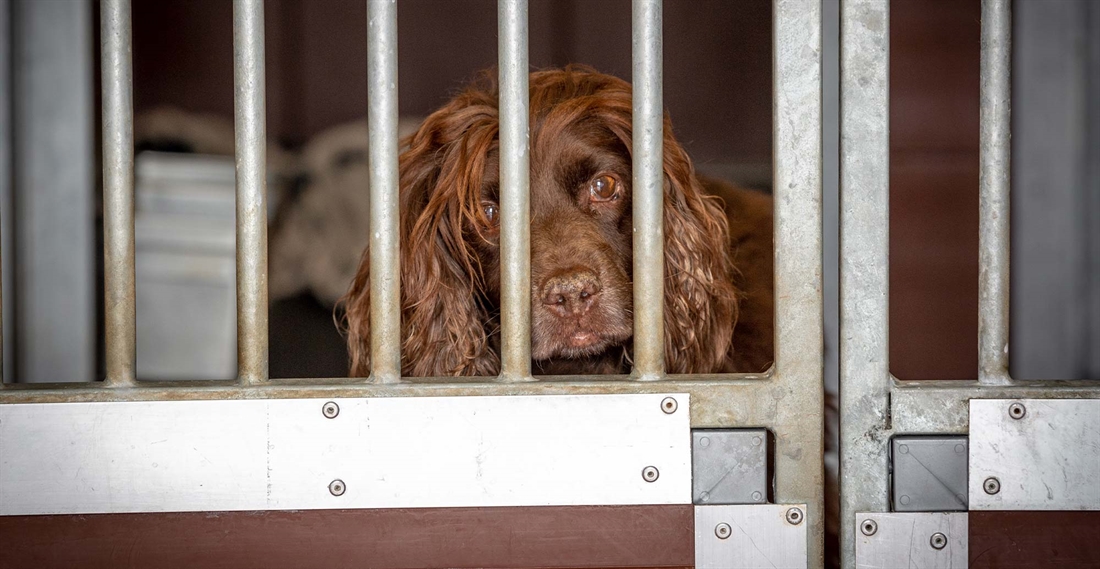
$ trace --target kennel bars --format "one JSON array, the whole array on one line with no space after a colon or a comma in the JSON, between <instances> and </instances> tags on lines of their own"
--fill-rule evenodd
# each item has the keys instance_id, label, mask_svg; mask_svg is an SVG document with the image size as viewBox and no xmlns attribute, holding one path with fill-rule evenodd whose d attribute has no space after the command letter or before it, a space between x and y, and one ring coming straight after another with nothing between
<instances>
[{"instance_id":1,"label":"kennel bars","mask_svg":"<svg viewBox=\"0 0 1100 569\"><path fill-rule=\"evenodd\" d=\"M893 567L913 561L929 566L966 567L966 513L891 513L891 441L898 435L957 436L960 444L969 432L969 509L1100 509L1100 496L1058 488L1060 507L1038 507L1009 496L1009 484L980 471L990 431L1005 432L1006 428L989 429L986 417L991 404L1023 430L1028 409L1059 408L1066 424L1050 417L1049 430L1070 429L1077 435L1055 438L1050 445L1087 462L1096 449L1088 446L1100 441L1100 430L1084 417L1100 410L1100 390L1095 383L1076 381L1042 382L1012 381L1008 372L1010 87L1011 25L1010 0L982 0L980 127L979 377L973 381L903 381L890 375L888 356L889 340L889 3L877 0L847 0L841 3L841 355L840 359L841 457L841 548L843 567ZM1038 475L1049 465L1039 454L1005 453L1000 459L1006 472L1021 472L1019 486L1044 484ZM1086 467L1076 472L1063 467L1059 477L1092 476ZM909 538L915 539L907 557L891 556L889 549L905 553ZM1055 491L1048 485L1045 492L1054 500Z\"/></svg>"},{"instance_id":2,"label":"kennel bars","mask_svg":"<svg viewBox=\"0 0 1100 569\"><path fill-rule=\"evenodd\" d=\"M821 9L820 0L775 0L773 11L774 86L775 304L775 366L765 374L668 376L663 367L663 234L661 0L633 0L634 85L635 371L631 377L533 378L530 369L530 327L528 203L527 0L499 0L501 105L502 372L500 378L401 378L398 246L396 0L368 0L368 92L370 147L371 378L274 380L267 377L264 37L262 0L234 0L234 84L237 174L238 381L148 382L134 380L133 197L132 121L129 0L103 1L103 73L108 377L101 385L4 385L0 403L37 405L64 411L69 404L217 400L275 401L284 399L482 396L572 396L681 393L688 397L691 429L767 428L774 436L772 494L760 500L783 504L780 523L806 542L806 568L822 567L823 505L822 436ZM696 539L715 539L717 528L697 528ZM694 506L697 512L721 506ZM790 548L789 539L773 546Z\"/></svg>"}]
</instances>

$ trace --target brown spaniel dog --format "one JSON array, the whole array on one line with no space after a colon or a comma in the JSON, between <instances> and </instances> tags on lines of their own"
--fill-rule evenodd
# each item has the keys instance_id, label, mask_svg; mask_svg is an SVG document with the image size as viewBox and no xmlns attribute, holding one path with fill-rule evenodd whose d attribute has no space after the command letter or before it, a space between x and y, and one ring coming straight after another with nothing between
<instances>
[{"instance_id":1,"label":"brown spaniel dog","mask_svg":"<svg viewBox=\"0 0 1100 569\"><path fill-rule=\"evenodd\" d=\"M530 75L530 133L532 358L535 374L628 373L632 333L631 85L623 80L580 67L535 72ZM462 92L428 118L409 140L400 159L402 367L407 376L493 375L499 372L498 92L490 77ZM673 137L671 123L664 120L665 362L668 373L762 372L771 365L773 350L772 202L769 196L698 177L686 152ZM369 375L369 264L366 253L344 302L352 375Z\"/></svg>"}]
</instances>

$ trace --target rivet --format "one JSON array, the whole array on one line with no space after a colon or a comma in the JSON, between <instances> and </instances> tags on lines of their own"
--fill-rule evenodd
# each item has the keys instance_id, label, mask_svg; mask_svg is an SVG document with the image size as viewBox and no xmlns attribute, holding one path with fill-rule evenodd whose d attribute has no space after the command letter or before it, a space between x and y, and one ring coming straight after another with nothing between
<instances>
[{"instance_id":1,"label":"rivet","mask_svg":"<svg viewBox=\"0 0 1100 569\"><path fill-rule=\"evenodd\" d=\"M1026 409L1023 404L1016 402L1009 405L1009 416L1014 419L1018 420L1023 418L1026 414Z\"/></svg>"},{"instance_id":2,"label":"rivet","mask_svg":"<svg viewBox=\"0 0 1100 569\"><path fill-rule=\"evenodd\" d=\"M945 548L947 544L947 537L943 533L937 532L931 535L930 544L933 548L937 550L941 550Z\"/></svg>"},{"instance_id":3,"label":"rivet","mask_svg":"<svg viewBox=\"0 0 1100 569\"><path fill-rule=\"evenodd\" d=\"M985 480L983 484L983 488L986 493L990 495L994 495L998 493L1000 489L1000 484L999 480L995 477L990 477Z\"/></svg>"},{"instance_id":4,"label":"rivet","mask_svg":"<svg viewBox=\"0 0 1100 569\"><path fill-rule=\"evenodd\" d=\"M703 491L700 495L700 501L705 502L709 502L710 498L710 496L709 492L705 491Z\"/></svg>"},{"instance_id":5,"label":"rivet","mask_svg":"<svg viewBox=\"0 0 1100 569\"><path fill-rule=\"evenodd\" d=\"M899 453L903 454L907 454L909 451L909 449L907 445L903 444L899 446Z\"/></svg>"},{"instance_id":6,"label":"rivet","mask_svg":"<svg viewBox=\"0 0 1100 569\"><path fill-rule=\"evenodd\" d=\"M877 524L874 520L868 519L861 522L861 531L864 535L869 536L873 536L877 531Z\"/></svg>"},{"instance_id":7,"label":"rivet","mask_svg":"<svg viewBox=\"0 0 1100 569\"><path fill-rule=\"evenodd\" d=\"M793 525L799 525L802 521L804 517L802 510L796 507L792 507L786 511L786 521Z\"/></svg>"},{"instance_id":8,"label":"rivet","mask_svg":"<svg viewBox=\"0 0 1100 569\"><path fill-rule=\"evenodd\" d=\"M723 540L729 538L731 534L731 528L729 524L723 522L718 524L715 528L715 534L718 538Z\"/></svg>"},{"instance_id":9,"label":"rivet","mask_svg":"<svg viewBox=\"0 0 1100 569\"><path fill-rule=\"evenodd\" d=\"M661 409L667 414L671 414L675 413L678 407L678 403L675 398L667 397L662 400L661 405Z\"/></svg>"},{"instance_id":10,"label":"rivet","mask_svg":"<svg viewBox=\"0 0 1100 569\"><path fill-rule=\"evenodd\" d=\"M762 500L762 493L758 491L754 491L751 495L753 501L758 502Z\"/></svg>"},{"instance_id":11,"label":"rivet","mask_svg":"<svg viewBox=\"0 0 1100 569\"><path fill-rule=\"evenodd\" d=\"M642 474L643 479L647 482L651 483L656 481L659 477L659 473L658 469L652 466L648 466L643 469Z\"/></svg>"},{"instance_id":12,"label":"rivet","mask_svg":"<svg viewBox=\"0 0 1100 569\"><path fill-rule=\"evenodd\" d=\"M910 497L906 495L902 495L900 498L900 503L903 505L908 505L911 501Z\"/></svg>"},{"instance_id":13,"label":"rivet","mask_svg":"<svg viewBox=\"0 0 1100 569\"><path fill-rule=\"evenodd\" d=\"M960 444L957 444L954 449L957 454L963 454L966 450L964 445Z\"/></svg>"},{"instance_id":14,"label":"rivet","mask_svg":"<svg viewBox=\"0 0 1100 569\"><path fill-rule=\"evenodd\" d=\"M336 417L339 413L339 406L334 401L329 401L324 404L322 408L322 412L325 417L331 419Z\"/></svg>"},{"instance_id":15,"label":"rivet","mask_svg":"<svg viewBox=\"0 0 1100 569\"><path fill-rule=\"evenodd\" d=\"M331 494L335 496L340 496L344 494L346 487L343 481L339 479L331 481L328 487Z\"/></svg>"},{"instance_id":16,"label":"rivet","mask_svg":"<svg viewBox=\"0 0 1100 569\"><path fill-rule=\"evenodd\" d=\"M701 447L705 448L709 446L711 441L710 441L709 437L702 437L699 442Z\"/></svg>"},{"instance_id":17,"label":"rivet","mask_svg":"<svg viewBox=\"0 0 1100 569\"><path fill-rule=\"evenodd\" d=\"M762 438L758 436L754 436L752 439L752 445L755 446L760 446L762 443Z\"/></svg>"}]
</instances>

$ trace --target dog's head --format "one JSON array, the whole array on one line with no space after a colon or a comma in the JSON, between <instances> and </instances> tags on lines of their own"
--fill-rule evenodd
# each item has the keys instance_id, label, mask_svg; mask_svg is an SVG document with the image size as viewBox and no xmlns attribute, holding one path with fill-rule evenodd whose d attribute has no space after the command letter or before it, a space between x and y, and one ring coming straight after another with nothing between
<instances>
[{"instance_id":1,"label":"dog's head","mask_svg":"<svg viewBox=\"0 0 1100 569\"><path fill-rule=\"evenodd\" d=\"M628 82L581 67L535 72L530 77L530 192L532 351L536 373L590 373L626 371L632 332L632 103ZM499 253L499 145L498 90L490 78L464 91L430 116L410 139L400 159L403 370L412 376L487 375L498 373ZM664 126L664 193L666 369L672 373L711 372L728 353L736 312L726 219L718 201L705 195L686 153L674 139L667 117ZM353 375L368 374L368 264L365 256L346 302Z\"/></svg>"}]
</instances>

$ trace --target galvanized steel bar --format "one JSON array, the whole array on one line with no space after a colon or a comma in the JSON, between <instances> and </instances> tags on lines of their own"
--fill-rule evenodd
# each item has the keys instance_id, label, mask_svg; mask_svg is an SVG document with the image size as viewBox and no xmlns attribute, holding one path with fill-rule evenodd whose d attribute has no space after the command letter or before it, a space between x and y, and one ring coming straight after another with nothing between
<instances>
[{"instance_id":1,"label":"galvanized steel bar","mask_svg":"<svg viewBox=\"0 0 1100 569\"><path fill-rule=\"evenodd\" d=\"M823 567L824 504L823 481L823 323L822 276L822 121L821 26L822 8L820 0L780 0L774 3L773 18L773 110L775 249L775 379L791 396L782 402L784 418L776 432L775 486L776 500L781 503L805 503L808 509L808 567Z\"/></svg>"},{"instance_id":2,"label":"galvanized steel bar","mask_svg":"<svg viewBox=\"0 0 1100 569\"><path fill-rule=\"evenodd\" d=\"M664 343L663 284L664 274L663 219L663 71L662 0L634 0L632 21L633 85L633 229L634 377L644 380L659 380L664 372Z\"/></svg>"},{"instance_id":3,"label":"galvanized steel bar","mask_svg":"<svg viewBox=\"0 0 1100 569\"><path fill-rule=\"evenodd\" d=\"M131 16L131 0L104 0L101 5L102 132L103 140L104 257L106 380L107 386L129 386L135 382L136 341L134 183Z\"/></svg>"},{"instance_id":4,"label":"galvanized steel bar","mask_svg":"<svg viewBox=\"0 0 1100 569\"><path fill-rule=\"evenodd\" d=\"M982 0L980 118L981 143L980 160L979 304L979 381L985 384L1003 384L1011 380L1008 375L1010 226L1011 100L1011 0Z\"/></svg>"},{"instance_id":5,"label":"galvanized steel bar","mask_svg":"<svg viewBox=\"0 0 1100 569\"><path fill-rule=\"evenodd\" d=\"M370 142L369 148L370 224L369 258L370 266L370 341L371 375L375 383L395 383L400 381L401 367L400 277L399 244L398 174L397 17L396 0L367 0L368 32L368 123Z\"/></svg>"},{"instance_id":6,"label":"galvanized steel bar","mask_svg":"<svg viewBox=\"0 0 1100 569\"><path fill-rule=\"evenodd\" d=\"M243 384L251 384L268 380L268 301L267 266L266 164L264 13L262 0L234 0L234 80L236 160L237 318L238 379Z\"/></svg>"},{"instance_id":7,"label":"galvanized steel bar","mask_svg":"<svg viewBox=\"0 0 1100 569\"><path fill-rule=\"evenodd\" d=\"M890 426L889 411L890 377L888 365L889 171L889 3L881 0L848 0L841 3L840 223L840 274L841 320L840 367L841 449L841 551L843 567L850 569L855 566L855 513L887 511L887 448Z\"/></svg>"},{"instance_id":8,"label":"galvanized steel bar","mask_svg":"<svg viewBox=\"0 0 1100 569\"><path fill-rule=\"evenodd\" d=\"M501 377L507 381L525 380L531 376L531 337L529 159L528 24L528 0L498 0L498 32L500 133L500 183L501 311L502 345L501 354Z\"/></svg>"}]
</instances>

